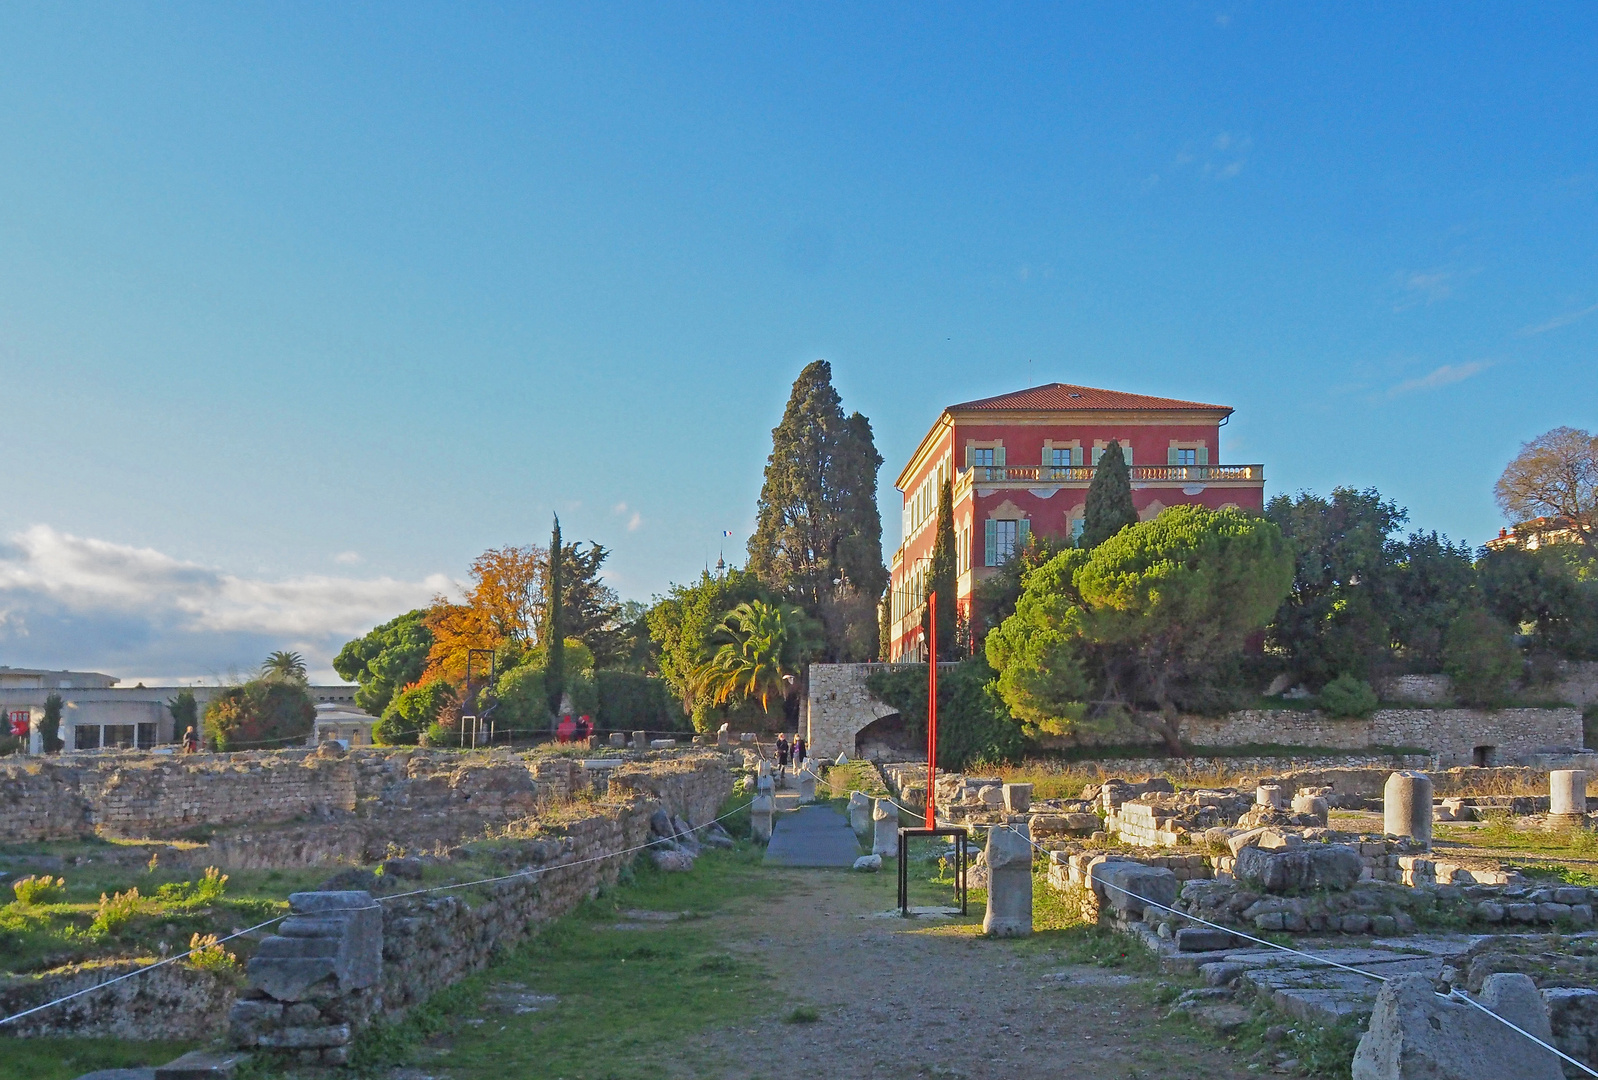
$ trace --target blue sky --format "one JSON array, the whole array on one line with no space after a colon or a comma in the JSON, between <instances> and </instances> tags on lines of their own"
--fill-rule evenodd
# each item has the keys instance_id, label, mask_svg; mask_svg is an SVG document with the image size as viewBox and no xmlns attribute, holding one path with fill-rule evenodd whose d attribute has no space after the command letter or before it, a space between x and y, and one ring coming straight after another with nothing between
<instances>
[{"instance_id":1,"label":"blue sky","mask_svg":"<svg viewBox=\"0 0 1598 1080\"><path fill-rule=\"evenodd\" d=\"M612 581L641 600L716 560L721 529L741 559L773 427L799 368L825 356L848 406L872 417L882 455L887 548L898 542L892 477L943 404L1055 380L1234 404L1222 459L1266 464L1269 492L1373 485L1412 510L1412 522L1479 544L1501 525L1489 488L1521 442L1559 423L1593 429L1598 398L1598 9L1581 5L821 5L116 5L0 8L0 366L9 459L0 479L0 663L87 666L139 678L214 675L289 645L324 663L342 638L457 581L482 548L545 539L554 510L569 534L613 547Z\"/></svg>"}]
</instances>

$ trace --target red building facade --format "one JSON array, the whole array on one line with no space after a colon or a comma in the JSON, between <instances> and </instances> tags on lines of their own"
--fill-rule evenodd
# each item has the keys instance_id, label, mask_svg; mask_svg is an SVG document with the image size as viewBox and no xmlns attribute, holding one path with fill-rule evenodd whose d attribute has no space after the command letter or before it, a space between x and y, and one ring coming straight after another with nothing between
<instances>
[{"instance_id":1,"label":"red building facade","mask_svg":"<svg viewBox=\"0 0 1598 1080\"><path fill-rule=\"evenodd\" d=\"M894 484L903 493L902 544L892 557L889 596L891 626L889 660L922 658L921 624L927 565L934 541L938 492L943 480L952 478L957 558L957 597L967 618L975 582L992 573L1034 532L1053 538L1073 537L1081 532L1086 494L1099 456L1112 439L1120 444L1130 463L1134 503L1141 519L1150 520L1169 505L1188 504L1263 512L1263 466L1220 464L1219 432L1233 410L1229 407L1055 383L945 408Z\"/></svg>"}]
</instances>

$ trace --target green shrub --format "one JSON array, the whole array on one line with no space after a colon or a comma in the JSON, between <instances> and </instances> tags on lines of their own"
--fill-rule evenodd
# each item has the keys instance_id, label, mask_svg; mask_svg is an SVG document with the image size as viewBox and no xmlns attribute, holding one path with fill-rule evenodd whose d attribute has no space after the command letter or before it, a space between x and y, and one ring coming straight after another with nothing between
<instances>
[{"instance_id":1,"label":"green shrub","mask_svg":"<svg viewBox=\"0 0 1598 1080\"><path fill-rule=\"evenodd\" d=\"M279 748L304 739L311 734L316 708L304 684L280 679L255 679L241 685L226 688L207 704L204 719L205 733L210 744L220 752L257 748Z\"/></svg>"},{"instance_id":2,"label":"green shrub","mask_svg":"<svg viewBox=\"0 0 1598 1080\"><path fill-rule=\"evenodd\" d=\"M598 702L597 711L593 716L598 727L609 730L672 730L685 727L686 718L681 709L672 707L666 680L617 670L600 670L593 673Z\"/></svg>"},{"instance_id":3,"label":"green shrub","mask_svg":"<svg viewBox=\"0 0 1598 1080\"><path fill-rule=\"evenodd\" d=\"M1443 642L1443 668L1452 680L1456 695L1464 704L1490 706L1502 704L1524 668L1522 655L1515 646L1509 626L1482 610L1473 608L1461 614L1448 628Z\"/></svg>"},{"instance_id":4,"label":"green shrub","mask_svg":"<svg viewBox=\"0 0 1598 1080\"><path fill-rule=\"evenodd\" d=\"M381 745L415 744L420 734L456 704L454 687L442 679L436 678L409 686L393 696L379 721L373 726L373 740Z\"/></svg>"},{"instance_id":5,"label":"green shrub","mask_svg":"<svg viewBox=\"0 0 1598 1080\"><path fill-rule=\"evenodd\" d=\"M1375 710L1378 704L1378 695L1368 682L1351 674L1342 674L1333 679L1324 686L1319 695L1319 703L1326 712L1335 717L1365 717Z\"/></svg>"},{"instance_id":6,"label":"green shrub","mask_svg":"<svg viewBox=\"0 0 1598 1080\"><path fill-rule=\"evenodd\" d=\"M26 905L54 903L65 898L65 882L63 878L52 879L47 875L23 877L13 883L12 888L18 902Z\"/></svg>"},{"instance_id":7,"label":"green shrub","mask_svg":"<svg viewBox=\"0 0 1598 1080\"><path fill-rule=\"evenodd\" d=\"M995 672L983 655L967 658L954 667L942 667L938 673L938 757L940 766L958 770L975 761L998 763L1018 759L1026 748L1020 723L1013 718L998 693ZM867 685L873 694L899 711L908 732L926 734L928 674L924 666L877 671L867 676Z\"/></svg>"},{"instance_id":8,"label":"green shrub","mask_svg":"<svg viewBox=\"0 0 1598 1080\"><path fill-rule=\"evenodd\" d=\"M114 935L138 912L143 902L136 886L125 893L117 893L109 897L102 892L96 915L90 926L90 933L97 936Z\"/></svg>"},{"instance_id":9,"label":"green shrub","mask_svg":"<svg viewBox=\"0 0 1598 1080\"><path fill-rule=\"evenodd\" d=\"M460 737L457 731L439 722L435 721L426 728L424 735L425 744L429 747L446 747L459 745Z\"/></svg>"}]
</instances>

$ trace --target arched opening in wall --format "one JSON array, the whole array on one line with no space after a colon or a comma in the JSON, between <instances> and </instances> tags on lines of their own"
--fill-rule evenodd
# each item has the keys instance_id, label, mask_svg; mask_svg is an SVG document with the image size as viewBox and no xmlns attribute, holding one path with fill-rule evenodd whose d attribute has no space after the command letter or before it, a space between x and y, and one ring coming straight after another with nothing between
<instances>
[{"instance_id":1,"label":"arched opening in wall","mask_svg":"<svg viewBox=\"0 0 1598 1080\"><path fill-rule=\"evenodd\" d=\"M1475 746L1472 751L1472 764L1477 767L1489 767L1495 765L1496 751L1495 746Z\"/></svg>"},{"instance_id":2,"label":"arched opening in wall","mask_svg":"<svg viewBox=\"0 0 1598 1080\"><path fill-rule=\"evenodd\" d=\"M914 756L916 740L907 733L901 715L895 712L882 717L865 726L855 736L854 758L875 761L901 761Z\"/></svg>"}]
</instances>

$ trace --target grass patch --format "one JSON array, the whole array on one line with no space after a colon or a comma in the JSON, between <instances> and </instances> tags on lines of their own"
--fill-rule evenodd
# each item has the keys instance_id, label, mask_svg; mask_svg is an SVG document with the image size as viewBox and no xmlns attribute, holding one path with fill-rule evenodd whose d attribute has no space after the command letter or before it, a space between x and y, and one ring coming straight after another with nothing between
<instances>
[{"instance_id":1,"label":"grass patch","mask_svg":"<svg viewBox=\"0 0 1598 1080\"><path fill-rule=\"evenodd\" d=\"M830 787L830 798L847 800L852 791L858 790L874 798L889 795L888 791L875 767L871 762L863 760L851 760L841 765L833 765L827 768L825 778Z\"/></svg>"},{"instance_id":2,"label":"grass patch","mask_svg":"<svg viewBox=\"0 0 1598 1080\"><path fill-rule=\"evenodd\" d=\"M793 1008L783 1019L784 1023L793 1024L809 1024L818 1022L820 1018L819 1010L812 1006L802 1005Z\"/></svg>"},{"instance_id":3,"label":"grass patch","mask_svg":"<svg viewBox=\"0 0 1598 1080\"><path fill-rule=\"evenodd\" d=\"M71 1080L85 1073L104 1069L145 1067L162 1065L197 1047L199 1043L50 1037L46 1038L6 1038L0 1041L0 1080Z\"/></svg>"},{"instance_id":4,"label":"grass patch","mask_svg":"<svg viewBox=\"0 0 1598 1080\"><path fill-rule=\"evenodd\" d=\"M631 882L555 921L491 967L438 994L397 1025L377 1025L360 1035L355 1060L367 1072L401 1064L439 1061L456 1080L526 1075L585 1080L658 1076L658 1048L710 1026L743 1015L772 980L757 962L728 952L717 934L714 915L772 894L782 886L761 868L762 849L742 842L732 851L706 850L692 874L662 874L646 859L634 865ZM709 915L628 929L626 912L633 909Z\"/></svg>"}]
</instances>

